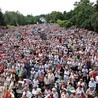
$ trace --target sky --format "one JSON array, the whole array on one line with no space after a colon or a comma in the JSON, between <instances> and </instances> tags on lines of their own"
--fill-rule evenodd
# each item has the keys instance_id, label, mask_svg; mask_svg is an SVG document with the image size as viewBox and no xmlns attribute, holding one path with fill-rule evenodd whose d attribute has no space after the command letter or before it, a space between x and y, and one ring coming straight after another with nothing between
<instances>
[{"instance_id":1,"label":"sky","mask_svg":"<svg viewBox=\"0 0 98 98\"><path fill-rule=\"evenodd\" d=\"M35 16L37 15L44 14L52 13L50 12L54 11L58 11L62 12L67 11L67 12L71 10L72 9L74 9L74 5L73 4L77 1L81 1L79 0L0 0L0 7L3 13L6 11L18 11L24 15L29 15L27 14ZM90 0L91 2L95 2L97 0Z\"/></svg>"}]
</instances>

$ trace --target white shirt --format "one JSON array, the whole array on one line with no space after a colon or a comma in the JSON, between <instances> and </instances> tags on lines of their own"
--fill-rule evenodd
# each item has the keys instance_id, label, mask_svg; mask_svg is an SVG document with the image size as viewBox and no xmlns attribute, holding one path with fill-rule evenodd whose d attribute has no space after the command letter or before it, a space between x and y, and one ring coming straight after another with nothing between
<instances>
[{"instance_id":1,"label":"white shirt","mask_svg":"<svg viewBox=\"0 0 98 98\"><path fill-rule=\"evenodd\" d=\"M33 85L36 86L38 86L39 82L39 81L34 79L33 81Z\"/></svg>"},{"instance_id":2,"label":"white shirt","mask_svg":"<svg viewBox=\"0 0 98 98\"><path fill-rule=\"evenodd\" d=\"M8 84L9 86L10 84L11 78L9 77L7 77L6 80Z\"/></svg>"},{"instance_id":3,"label":"white shirt","mask_svg":"<svg viewBox=\"0 0 98 98\"><path fill-rule=\"evenodd\" d=\"M45 89L44 94L46 96L52 91Z\"/></svg>"},{"instance_id":4,"label":"white shirt","mask_svg":"<svg viewBox=\"0 0 98 98\"><path fill-rule=\"evenodd\" d=\"M93 81L89 81L89 88L90 86L96 88L96 82L95 81L91 82Z\"/></svg>"},{"instance_id":5,"label":"white shirt","mask_svg":"<svg viewBox=\"0 0 98 98\"><path fill-rule=\"evenodd\" d=\"M97 84L98 84L98 74L95 79Z\"/></svg>"},{"instance_id":6,"label":"white shirt","mask_svg":"<svg viewBox=\"0 0 98 98\"><path fill-rule=\"evenodd\" d=\"M0 97L2 94L2 90L3 86L0 86Z\"/></svg>"},{"instance_id":7,"label":"white shirt","mask_svg":"<svg viewBox=\"0 0 98 98\"><path fill-rule=\"evenodd\" d=\"M45 84L50 84L51 82L52 81L48 78L44 77L44 80Z\"/></svg>"},{"instance_id":8,"label":"white shirt","mask_svg":"<svg viewBox=\"0 0 98 98\"><path fill-rule=\"evenodd\" d=\"M69 71L64 70L66 71L64 71L64 76L69 76Z\"/></svg>"},{"instance_id":9,"label":"white shirt","mask_svg":"<svg viewBox=\"0 0 98 98\"><path fill-rule=\"evenodd\" d=\"M82 93L84 94L84 92L83 88L79 89L78 87L76 90L76 95L77 93L78 97L81 97Z\"/></svg>"},{"instance_id":10,"label":"white shirt","mask_svg":"<svg viewBox=\"0 0 98 98\"><path fill-rule=\"evenodd\" d=\"M86 94L89 94L94 96L95 94L95 90L93 90L91 91L89 87L86 92Z\"/></svg>"},{"instance_id":11,"label":"white shirt","mask_svg":"<svg viewBox=\"0 0 98 98\"><path fill-rule=\"evenodd\" d=\"M56 91L54 94L53 92L53 97L56 98L58 98L58 93Z\"/></svg>"},{"instance_id":12,"label":"white shirt","mask_svg":"<svg viewBox=\"0 0 98 98\"><path fill-rule=\"evenodd\" d=\"M28 93L25 92L24 91L22 96L25 96L26 93L26 97L31 98L32 97L32 93L29 91L26 92Z\"/></svg>"},{"instance_id":13,"label":"white shirt","mask_svg":"<svg viewBox=\"0 0 98 98\"><path fill-rule=\"evenodd\" d=\"M38 91L42 90L39 88L35 89L33 89L32 92L33 95L37 95L38 93Z\"/></svg>"}]
</instances>

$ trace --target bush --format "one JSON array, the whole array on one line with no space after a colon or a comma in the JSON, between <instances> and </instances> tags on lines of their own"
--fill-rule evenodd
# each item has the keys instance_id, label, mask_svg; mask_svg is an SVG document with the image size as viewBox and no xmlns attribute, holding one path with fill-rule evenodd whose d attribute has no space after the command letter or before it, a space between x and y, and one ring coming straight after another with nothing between
<instances>
[{"instance_id":1,"label":"bush","mask_svg":"<svg viewBox=\"0 0 98 98\"><path fill-rule=\"evenodd\" d=\"M7 25L7 28L11 29L15 27L16 26L11 25Z\"/></svg>"}]
</instances>

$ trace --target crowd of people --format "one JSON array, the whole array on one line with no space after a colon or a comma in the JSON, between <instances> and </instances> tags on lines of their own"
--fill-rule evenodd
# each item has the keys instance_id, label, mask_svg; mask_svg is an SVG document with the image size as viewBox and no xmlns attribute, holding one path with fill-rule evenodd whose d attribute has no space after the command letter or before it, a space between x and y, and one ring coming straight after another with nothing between
<instances>
[{"instance_id":1,"label":"crowd of people","mask_svg":"<svg viewBox=\"0 0 98 98\"><path fill-rule=\"evenodd\" d=\"M68 29L62 28L59 25L55 24L34 24L36 25L18 26L17 27L10 29L0 29L0 98L98 98L98 34L92 31L84 30L85 29L72 28ZM45 39L40 36L46 37ZM43 36L44 33L47 36Z\"/></svg>"}]
</instances>

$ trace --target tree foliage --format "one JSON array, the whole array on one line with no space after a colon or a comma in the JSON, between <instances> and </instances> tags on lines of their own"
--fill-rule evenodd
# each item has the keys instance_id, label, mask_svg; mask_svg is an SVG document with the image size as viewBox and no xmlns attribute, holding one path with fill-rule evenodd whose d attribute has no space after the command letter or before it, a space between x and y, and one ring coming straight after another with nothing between
<instances>
[{"instance_id":1,"label":"tree foliage","mask_svg":"<svg viewBox=\"0 0 98 98\"><path fill-rule=\"evenodd\" d=\"M93 27L95 32L98 32L98 12L97 12L93 14L91 18L91 23Z\"/></svg>"},{"instance_id":2,"label":"tree foliage","mask_svg":"<svg viewBox=\"0 0 98 98\"><path fill-rule=\"evenodd\" d=\"M12 25L16 26L19 25L23 25L34 24L38 22L39 22L39 17L37 16L33 17L35 16L29 15L25 16L21 14L21 13L17 11L17 12L6 11L4 14L5 21L8 25Z\"/></svg>"},{"instance_id":3,"label":"tree foliage","mask_svg":"<svg viewBox=\"0 0 98 98\"><path fill-rule=\"evenodd\" d=\"M87 23L92 15L96 10L95 9L93 6L92 2L91 4L89 0L81 0L81 1L76 3L75 6L75 10L74 8L72 20L73 24L74 24L78 27L82 27L84 24L85 23L86 23L85 26L86 24L89 25Z\"/></svg>"},{"instance_id":4,"label":"tree foliage","mask_svg":"<svg viewBox=\"0 0 98 98\"><path fill-rule=\"evenodd\" d=\"M5 22L3 14L0 8L0 26L5 26Z\"/></svg>"},{"instance_id":5,"label":"tree foliage","mask_svg":"<svg viewBox=\"0 0 98 98\"><path fill-rule=\"evenodd\" d=\"M80 28L88 29L89 30L93 30L97 32L98 32L98 17L97 19L98 15L98 0L96 0L96 4L95 4L91 2L89 1L91 0L80 0L80 2L75 2L74 7L75 5L74 10L72 10L68 12L65 11L62 13L58 11L52 11L51 13L47 14L42 14L38 16L29 15L25 16L19 12L18 11L16 12L6 11L3 15L0 9L0 25L4 25L6 21L7 26L8 25L15 25L13 26L22 25L26 25L30 24L43 23L40 20L41 17L44 17L46 19L47 23L57 23L61 26L68 28L74 26Z\"/></svg>"},{"instance_id":6,"label":"tree foliage","mask_svg":"<svg viewBox=\"0 0 98 98\"><path fill-rule=\"evenodd\" d=\"M18 12L14 12L6 11L4 15L5 21L8 25L12 25L16 26L19 25L25 25L26 23L25 18L22 14L17 11Z\"/></svg>"}]
</instances>

